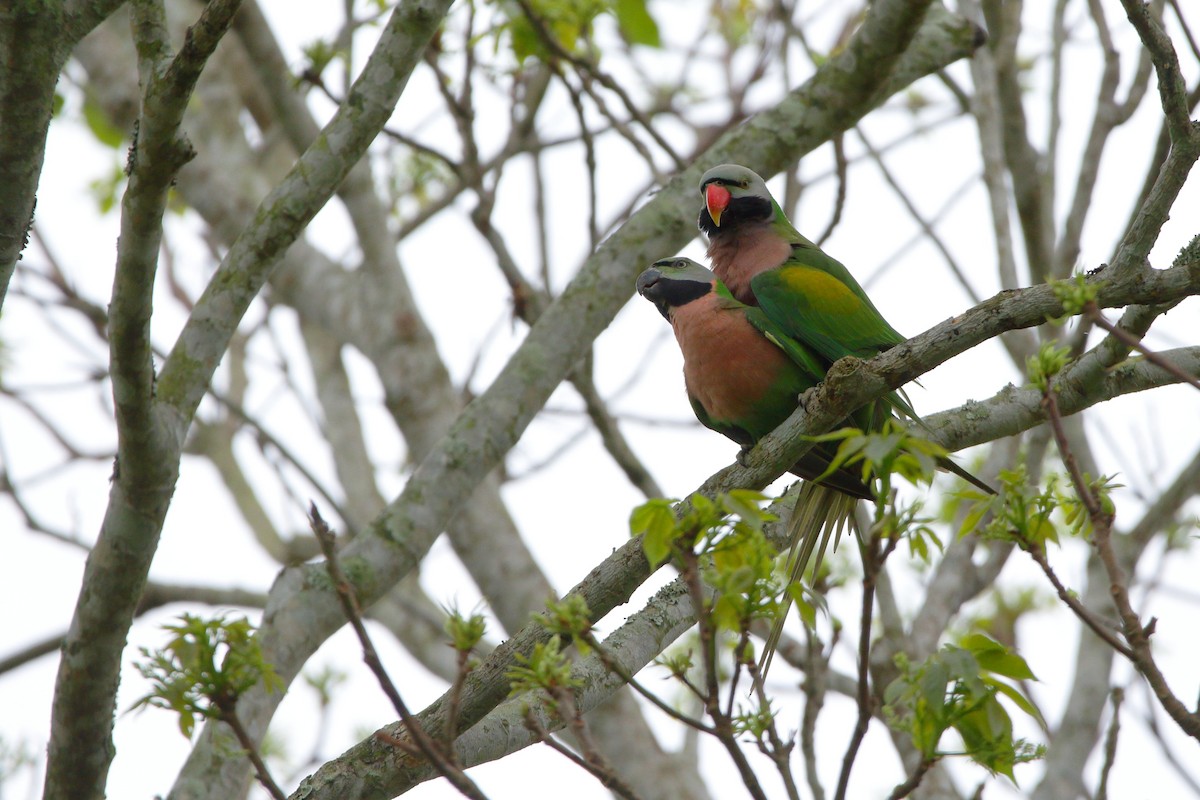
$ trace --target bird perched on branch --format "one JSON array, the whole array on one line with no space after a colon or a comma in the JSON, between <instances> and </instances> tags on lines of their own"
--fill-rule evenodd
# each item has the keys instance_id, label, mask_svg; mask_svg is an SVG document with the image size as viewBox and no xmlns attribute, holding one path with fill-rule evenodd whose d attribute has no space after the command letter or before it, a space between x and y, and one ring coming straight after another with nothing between
<instances>
[{"instance_id":1,"label":"bird perched on branch","mask_svg":"<svg viewBox=\"0 0 1200 800\"><path fill-rule=\"evenodd\" d=\"M883 317L848 270L794 228L757 173L741 165L727 164L712 168L702 176L700 188L704 201L697 223L708 238L712 271L687 259L660 260L638 277L637 287L671 323L684 356L685 385L694 411L702 423L748 448L780 424L798 406L800 394L820 382L831 364L842 356L871 357L905 340ZM858 499L871 499L870 491L858 474L844 468L824 476L834 454L829 444L815 446L791 471L806 479L789 523L789 579L799 581L815 554L812 570L817 573L825 550L851 520ZM919 423L919 418L902 393L893 392L856 411L848 423L865 431L879 430L895 411ZM990 494L995 491L947 458L938 458L938 464ZM782 629L782 615L767 641L760 667L765 671Z\"/></svg>"},{"instance_id":2,"label":"bird perched on branch","mask_svg":"<svg viewBox=\"0 0 1200 800\"><path fill-rule=\"evenodd\" d=\"M695 414L702 424L747 448L775 429L797 408L800 395L820 382L826 373L821 360L805 346L788 336L760 309L741 303L707 268L685 257L657 261L637 277L637 292L652 302L671 324L683 356L685 388ZM830 541L835 541L852 516L858 500L873 497L858 472L844 467L826 474L836 451L830 443L818 443L789 469L804 480L789 526L791 549L789 579L798 582L814 553L816 570ZM887 406L874 404L856 412L849 424L869 431L883 424L872 417ZM765 645L761 669L765 672L782 629L782 614Z\"/></svg>"},{"instance_id":3,"label":"bird perched on branch","mask_svg":"<svg viewBox=\"0 0 1200 800\"><path fill-rule=\"evenodd\" d=\"M775 326L815 355L822 365L821 376L834 361L846 356L868 359L906 340L883 317L848 270L796 230L768 190L762 176L741 165L723 164L706 171L699 186L704 199L697 224L709 240L708 254L715 275L741 303L758 307ZM900 392L892 392L881 399L893 410L919 424L921 420ZM939 465L989 494L996 493L988 485L948 459L940 459ZM886 411L872 415L880 421L888 415Z\"/></svg>"},{"instance_id":4,"label":"bird perched on branch","mask_svg":"<svg viewBox=\"0 0 1200 800\"><path fill-rule=\"evenodd\" d=\"M882 316L848 270L801 234L792 225L758 174L741 165L723 164L704 173L700 186L704 201L697 223L709 240L708 254L714 272L740 302L759 307L791 336L806 345L829 364L846 355L868 358L906 340Z\"/></svg>"}]
</instances>

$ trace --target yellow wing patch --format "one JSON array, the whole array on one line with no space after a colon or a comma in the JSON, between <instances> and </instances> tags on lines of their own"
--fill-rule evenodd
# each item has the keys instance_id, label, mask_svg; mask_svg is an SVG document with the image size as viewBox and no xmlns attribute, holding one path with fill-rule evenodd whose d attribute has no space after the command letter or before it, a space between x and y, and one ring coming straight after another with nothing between
<instances>
[{"instance_id":1,"label":"yellow wing patch","mask_svg":"<svg viewBox=\"0 0 1200 800\"><path fill-rule=\"evenodd\" d=\"M783 268L779 270L781 280L789 290L807 298L813 305L820 305L824 312L852 314L858 310L862 302L844 283L824 271L808 267L793 266Z\"/></svg>"}]
</instances>

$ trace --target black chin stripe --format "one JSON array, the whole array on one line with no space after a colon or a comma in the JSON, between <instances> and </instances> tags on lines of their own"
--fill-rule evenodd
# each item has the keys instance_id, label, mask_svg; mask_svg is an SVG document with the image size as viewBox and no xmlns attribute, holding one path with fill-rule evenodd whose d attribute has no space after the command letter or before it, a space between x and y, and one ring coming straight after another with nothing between
<instances>
[{"instance_id":1,"label":"black chin stripe","mask_svg":"<svg viewBox=\"0 0 1200 800\"><path fill-rule=\"evenodd\" d=\"M733 230L742 224L767 222L772 219L774 212L770 200L760 197L750 196L732 199L722 215L721 225L717 226L713 221L706 206L702 206L699 214L698 227L707 236L719 235L723 231Z\"/></svg>"},{"instance_id":2,"label":"black chin stripe","mask_svg":"<svg viewBox=\"0 0 1200 800\"><path fill-rule=\"evenodd\" d=\"M712 289L712 284L693 280L660 280L655 288L661 303L671 308L681 307L710 293Z\"/></svg>"}]
</instances>

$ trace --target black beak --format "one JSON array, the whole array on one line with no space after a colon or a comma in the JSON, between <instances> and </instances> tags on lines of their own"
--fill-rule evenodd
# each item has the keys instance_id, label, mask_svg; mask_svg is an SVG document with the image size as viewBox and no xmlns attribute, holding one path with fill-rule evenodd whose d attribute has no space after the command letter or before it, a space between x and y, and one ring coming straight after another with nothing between
<instances>
[{"instance_id":1,"label":"black beak","mask_svg":"<svg viewBox=\"0 0 1200 800\"><path fill-rule=\"evenodd\" d=\"M636 289L639 294L653 300L655 298L647 296L647 292L651 290L662 277L662 273L658 270L652 267L645 270L638 276L636 283Z\"/></svg>"}]
</instances>

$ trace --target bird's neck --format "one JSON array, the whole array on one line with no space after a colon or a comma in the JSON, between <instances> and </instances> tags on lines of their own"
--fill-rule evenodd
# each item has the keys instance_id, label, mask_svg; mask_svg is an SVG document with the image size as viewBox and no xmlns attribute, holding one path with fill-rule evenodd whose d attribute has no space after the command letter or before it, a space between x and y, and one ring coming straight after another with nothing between
<instances>
[{"instance_id":1,"label":"bird's neck","mask_svg":"<svg viewBox=\"0 0 1200 800\"><path fill-rule=\"evenodd\" d=\"M732 229L724 230L711 237L707 253L711 261L712 270L738 300L749 305L758 305L750 288L750 280L759 273L776 268L791 256L791 246L787 240L774 231L770 223L757 224L744 224Z\"/></svg>"}]
</instances>

